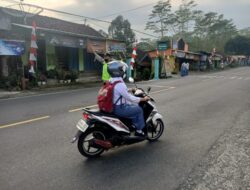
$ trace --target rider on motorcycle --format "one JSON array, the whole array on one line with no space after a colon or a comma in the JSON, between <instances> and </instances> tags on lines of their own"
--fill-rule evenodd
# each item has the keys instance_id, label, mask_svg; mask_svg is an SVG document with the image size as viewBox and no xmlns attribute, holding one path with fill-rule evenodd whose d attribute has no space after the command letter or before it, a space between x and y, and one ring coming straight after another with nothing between
<instances>
[{"instance_id":1,"label":"rider on motorcycle","mask_svg":"<svg viewBox=\"0 0 250 190\"><path fill-rule=\"evenodd\" d=\"M127 66L124 62L118 61L113 61L108 64L108 71L111 77L109 82L113 83L117 81L121 81L115 85L113 93L114 113L116 115L120 117L127 118L131 119L133 124L136 129L135 135L138 136L144 136L144 134L142 130L145 126L145 124L143 112L142 108L138 105L138 103L143 101L147 101L151 98L147 97L143 97L143 98L136 97L129 93L129 91L126 85L123 80L124 77L125 79Z\"/></svg>"}]
</instances>

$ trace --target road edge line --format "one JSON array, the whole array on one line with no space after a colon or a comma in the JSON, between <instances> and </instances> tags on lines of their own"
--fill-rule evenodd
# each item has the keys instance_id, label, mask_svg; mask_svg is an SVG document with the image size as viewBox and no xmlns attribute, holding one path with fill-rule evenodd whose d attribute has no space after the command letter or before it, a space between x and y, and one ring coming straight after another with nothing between
<instances>
[{"instance_id":1,"label":"road edge line","mask_svg":"<svg viewBox=\"0 0 250 190\"><path fill-rule=\"evenodd\" d=\"M23 124L30 123L32 122L41 120L50 118L50 116L48 115L46 116L44 116L32 119L27 120L14 123L10 124L2 125L0 125L0 129L11 127Z\"/></svg>"}]
</instances>

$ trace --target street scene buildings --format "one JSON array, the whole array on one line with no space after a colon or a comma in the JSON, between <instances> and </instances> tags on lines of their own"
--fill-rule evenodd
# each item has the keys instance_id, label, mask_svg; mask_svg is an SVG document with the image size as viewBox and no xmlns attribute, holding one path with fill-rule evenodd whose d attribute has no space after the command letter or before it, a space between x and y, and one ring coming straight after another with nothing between
<instances>
[{"instance_id":1,"label":"street scene buildings","mask_svg":"<svg viewBox=\"0 0 250 190\"><path fill-rule=\"evenodd\" d=\"M174 190L250 190L250 33L249 0L234 1L222 0L176 0L131 0L126 1L112 0L69 0L65 1L51 0L0 0L0 172L0 190Z\"/></svg>"},{"instance_id":2,"label":"street scene buildings","mask_svg":"<svg viewBox=\"0 0 250 190\"><path fill-rule=\"evenodd\" d=\"M126 52L126 46L125 42L105 37L93 28L83 24L78 24L50 17L35 15L25 18L18 15L25 14L20 11L1 7L0 11L1 21L0 35L1 45L1 51L0 58L1 62L0 73L3 80L1 86L6 86L4 81L8 80L14 86L19 86L25 89L28 81L32 78L29 73L30 61L30 46L32 38L31 32L32 28L32 23L35 22L36 28L36 41L37 47L35 69L36 73L34 77L37 82L48 82L53 85L62 81L74 81L79 78L83 79L92 76L101 76L102 65L95 60L93 50L102 56L107 52L116 54L117 55L130 65L130 52ZM184 62L189 64L189 70L198 71L202 71L218 69L223 69L228 66L233 66L238 64L243 65L249 64L249 59L246 55L236 56L222 55L214 50L207 52L201 51L195 52L189 51L189 44L182 38L163 41L159 41L155 50L151 51L137 51L141 54L136 59L134 77L138 80L156 79L177 74L181 71L181 66ZM7 51L6 48L11 48L12 51Z\"/></svg>"}]
</instances>

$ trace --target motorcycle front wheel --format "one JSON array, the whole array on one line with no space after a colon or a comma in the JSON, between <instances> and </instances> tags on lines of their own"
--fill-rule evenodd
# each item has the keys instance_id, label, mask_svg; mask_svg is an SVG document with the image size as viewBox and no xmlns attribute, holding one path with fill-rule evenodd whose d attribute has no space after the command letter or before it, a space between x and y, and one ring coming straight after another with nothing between
<instances>
[{"instance_id":1,"label":"motorcycle front wheel","mask_svg":"<svg viewBox=\"0 0 250 190\"><path fill-rule=\"evenodd\" d=\"M97 157L101 155L103 153L104 149L100 147L93 146L93 141L94 139L105 140L106 138L105 134L103 130L99 129L91 128L93 129L91 129L85 133L81 134L78 141L78 149L81 154L86 157L91 158Z\"/></svg>"},{"instance_id":2,"label":"motorcycle front wheel","mask_svg":"<svg viewBox=\"0 0 250 190\"><path fill-rule=\"evenodd\" d=\"M161 136L164 130L164 124L162 120L161 119L157 119L156 122L156 124L153 124L153 123L147 126L147 140L151 142L153 142L159 139Z\"/></svg>"}]
</instances>

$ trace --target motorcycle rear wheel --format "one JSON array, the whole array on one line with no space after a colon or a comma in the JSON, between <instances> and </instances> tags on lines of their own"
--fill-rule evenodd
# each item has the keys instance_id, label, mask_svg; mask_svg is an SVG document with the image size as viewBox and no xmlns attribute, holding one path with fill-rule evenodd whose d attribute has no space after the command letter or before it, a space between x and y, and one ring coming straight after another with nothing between
<instances>
[{"instance_id":1,"label":"motorcycle rear wheel","mask_svg":"<svg viewBox=\"0 0 250 190\"><path fill-rule=\"evenodd\" d=\"M149 125L147 129L147 140L151 142L153 142L159 139L161 136L164 130L164 124L162 120L161 119L157 119L156 121L156 125L155 126L152 122L152 125Z\"/></svg>"},{"instance_id":2,"label":"motorcycle rear wheel","mask_svg":"<svg viewBox=\"0 0 250 190\"><path fill-rule=\"evenodd\" d=\"M106 138L105 132L103 130L95 128L93 128L91 129L85 133L81 133L83 134L79 137L78 144L78 149L81 154L86 157L91 158L97 157L101 155L103 153L104 149L104 148L99 147L99 148L91 146L91 141L93 141L93 139L105 140Z\"/></svg>"}]
</instances>

